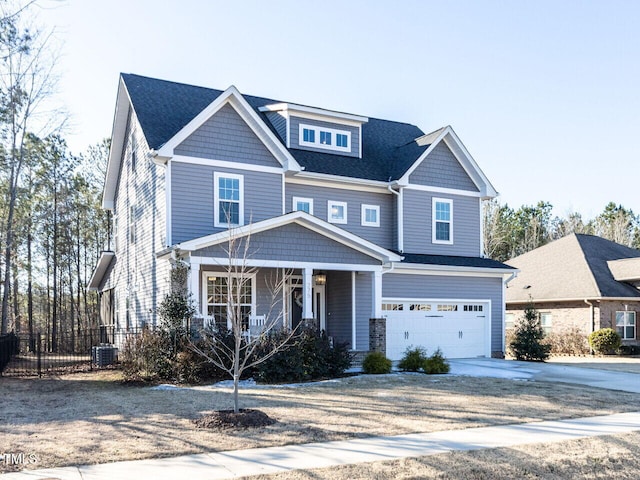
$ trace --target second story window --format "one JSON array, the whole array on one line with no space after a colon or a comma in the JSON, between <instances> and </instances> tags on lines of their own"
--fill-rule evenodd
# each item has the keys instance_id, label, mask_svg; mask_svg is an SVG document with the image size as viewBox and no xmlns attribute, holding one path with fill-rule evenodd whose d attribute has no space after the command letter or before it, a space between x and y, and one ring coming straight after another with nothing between
<instances>
[{"instance_id":1,"label":"second story window","mask_svg":"<svg viewBox=\"0 0 640 480\"><path fill-rule=\"evenodd\" d=\"M347 203L345 202L334 201L328 200L328 222L338 224L347 224Z\"/></svg>"},{"instance_id":2,"label":"second story window","mask_svg":"<svg viewBox=\"0 0 640 480\"><path fill-rule=\"evenodd\" d=\"M295 211L303 211L313 216L313 199L311 198L293 197L292 202L293 207L292 210Z\"/></svg>"},{"instance_id":3,"label":"second story window","mask_svg":"<svg viewBox=\"0 0 640 480\"><path fill-rule=\"evenodd\" d=\"M337 135L336 133L336 146L341 147L348 148L348 137L347 135L338 133Z\"/></svg>"},{"instance_id":4,"label":"second story window","mask_svg":"<svg viewBox=\"0 0 640 480\"><path fill-rule=\"evenodd\" d=\"M453 242L452 226L453 222L452 201L445 199L433 198L432 213L432 243L448 244L452 244Z\"/></svg>"},{"instance_id":5,"label":"second story window","mask_svg":"<svg viewBox=\"0 0 640 480\"><path fill-rule=\"evenodd\" d=\"M214 175L214 225L217 227L240 226L244 224L244 208L243 175L228 174L216 172Z\"/></svg>"},{"instance_id":6,"label":"second story window","mask_svg":"<svg viewBox=\"0 0 640 480\"><path fill-rule=\"evenodd\" d=\"M361 225L365 226L380 227L380 207L377 205L370 205L362 204L361 211Z\"/></svg>"}]
</instances>

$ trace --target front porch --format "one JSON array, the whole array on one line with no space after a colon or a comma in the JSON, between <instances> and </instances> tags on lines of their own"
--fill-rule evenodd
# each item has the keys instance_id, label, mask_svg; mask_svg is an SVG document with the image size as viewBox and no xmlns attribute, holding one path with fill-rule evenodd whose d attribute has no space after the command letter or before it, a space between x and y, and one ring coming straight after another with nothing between
<instances>
[{"instance_id":1,"label":"front porch","mask_svg":"<svg viewBox=\"0 0 640 480\"><path fill-rule=\"evenodd\" d=\"M208 262L206 258L190 257L189 289L196 306L196 316L219 326L229 328L228 305L229 288L247 326L257 317L266 323L275 323L278 328L296 329L301 323L315 325L337 343L347 343L352 350L369 350L369 319L381 317L382 268L366 270L344 269L315 268L307 267L301 268L247 267L243 273Z\"/></svg>"}]
</instances>

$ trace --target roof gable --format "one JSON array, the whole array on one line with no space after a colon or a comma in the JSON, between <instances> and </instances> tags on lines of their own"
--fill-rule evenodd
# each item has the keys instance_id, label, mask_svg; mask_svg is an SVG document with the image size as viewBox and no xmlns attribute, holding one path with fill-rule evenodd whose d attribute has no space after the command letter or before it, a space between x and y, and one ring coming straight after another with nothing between
<instances>
[{"instance_id":1,"label":"roof gable","mask_svg":"<svg viewBox=\"0 0 640 480\"><path fill-rule=\"evenodd\" d=\"M210 235L180 243L175 247L180 250L192 252L213 246L228 243L230 239L236 239L258 234L292 224L297 224L309 230L336 241L352 249L377 259L382 263L397 262L401 261L401 256L336 226L301 211L296 211L281 216Z\"/></svg>"},{"instance_id":2,"label":"roof gable","mask_svg":"<svg viewBox=\"0 0 640 480\"><path fill-rule=\"evenodd\" d=\"M498 195L498 193L462 143L457 135L449 125L440 129L417 138L415 142L418 146L427 148L403 173L398 182L403 185L407 185L411 183L411 177L414 172L422 166L423 162L439 148L440 144L444 142L449 150L456 158L460 166L464 171L482 197L487 198L492 198Z\"/></svg>"},{"instance_id":3,"label":"roof gable","mask_svg":"<svg viewBox=\"0 0 640 480\"><path fill-rule=\"evenodd\" d=\"M508 261L506 263L520 270L519 276L509 283L506 294L507 302L527 302L530 297L535 301L556 300L572 300L606 298L640 297L640 292L627 284L616 281L608 267L607 261L640 256L640 251L628 248L605 239L590 235L572 234Z\"/></svg>"},{"instance_id":4,"label":"roof gable","mask_svg":"<svg viewBox=\"0 0 640 480\"><path fill-rule=\"evenodd\" d=\"M453 154L445 142L439 142L413 171L409 176L409 180L411 184L418 184L446 188L459 189L477 192L480 190L457 159Z\"/></svg>"}]
</instances>

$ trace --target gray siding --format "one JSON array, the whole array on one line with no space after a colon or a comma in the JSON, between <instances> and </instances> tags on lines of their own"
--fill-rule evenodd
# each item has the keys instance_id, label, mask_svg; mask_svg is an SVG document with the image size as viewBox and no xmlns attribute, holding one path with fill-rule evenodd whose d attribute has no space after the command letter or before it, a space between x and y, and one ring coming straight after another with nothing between
<instances>
[{"instance_id":1,"label":"gray siding","mask_svg":"<svg viewBox=\"0 0 640 480\"><path fill-rule=\"evenodd\" d=\"M289 261L302 262L320 262L371 265L380 265L379 261L299 225L295 224L290 224L281 227L253 234L250 239L249 256L252 259ZM224 243L195 251L194 256L207 256L216 258L227 257L225 250L228 244ZM243 249L243 242L238 242L239 250Z\"/></svg>"},{"instance_id":2,"label":"gray siding","mask_svg":"<svg viewBox=\"0 0 640 480\"><path fill-rule=\"evenodd\" d=\"M407 275L390 273L383 276L382 296L388 298L456 299L491 300L491 351L503 351L502 332L503 307L502 282L501 278L447 276L417 275Z\"/></svg>"},{"instance_id":3,"label":"gray siding","mask_svg":"<svg viewBox=\"0 0 640 480\"><path fill-rule=\"evenodd\" d=\"M372 314L373 273L367 272L360 272L356 274L356 350L363 351L369 350L369 320Z\"/></svg>"},{"instance_id":4,"label":"gray siding","mask_svg":"<svg viewBox=\"0 0 640 480\"><path fill-rule=\"evenodd\" d=\"M413 253L463 256L481 256L480 241L480 198L441 194L435 194L428 192L405 189L403 193L404 197L404 252ZM453 245L432 243L432 197L447 199L453 200L453 212L452 216L453 224Z\"/></svg>"},{"instance_id":5,"label":"gray siding","mask_svg":"<svg viewBox=\"0 0 640 480\"><path fill-rule=\"evenodd\" d=\"M281 140L282 140L283 144L286 144L286 120L280 113L276 112L266 112L265 114L271 124L272 124Z\"/></svg>"},{"instance_id":6,"label":"gray siding","mask_svg":"<svg viewBox=\"0 0 640 480\"><path fill-rule=\"evenodd\" d=\"M175 154L219 160L274 167L282 167L261 141L230 104L224 106L198 129L174 149Z\"/></svg>"},{"instance_id":7,"label":"gray siding","mask_svg":"<svg viewBox=\"0 0 640 480\"><path fill-rule=\"evenodd\" d=\"M157 323L157 307L168 290L168 262L156 258L155 253L165 247L165 170L146 160L148 149L135 115L131 114L127 125L121 165L115 198L114 215L117 219L118 227L113 247L116 252L116 261L105 282L104 289L114 288L114 300L113 307L117 324L123 328L127 325L127 317L131 326ZM130 226L135 230L135 242L130 242ZM132 154L135 147L135 171L132 164ZM131 141L131 134L137 139L135 145ZM131 212L131 207L135 207L135 211Z\"/></svg>"},{"instance_id":8,"label":"gray siding","mask_svg":"<svg viewBox=\"0 0 640 480\"><path fill-rule=\"evenodd\" d=\"M320 152L325 153L333 153L338 155L360 157L360 152L359 146L360 140L360 128L352 126L334 123L290 116L290 148L294 148ZM347 131L351 133L351 139L350 152L345 152L319 148L310 147L305 145L303 146L299 144L299 127L300 123L314 126Z\"/></svg>"},{"instance_id":9,"label":"gray siding","mask_svg":"<svg viewBox=\"0 0 640 480\"><path fill-rule=\"evenodd\" d=\"M245 224L253 223L277 216L282 215L282 176L274 173L258 172L220 168L211 166L172 162L171 167L171 178L172 192L171 196L172 214L172 240L174 244L224 230L214 227L214 172L230 173L244 175L244 220Z\"/></svg>"},{"instance_id":10,"label":"gray siding","mask_svg":"<svg viewBox=\"0 0 640 480\"><path fill-rule=\"evenodd\" d=\"M335 342L340 343L347 343L351 347L351 334L352 324L351 320L352 304L351 272L345 271L332 271L327 274L326 294L327 312L326 323L328 335L333 337Z\"/></svg>"},{"instance_id":11,"label":"gray siding","mask_svg":"<svg viewBox=\"0 0 640 480\"><path fill-rule=\"evenodd\" d=\"M300 197L313 198L314 204L314 216L327 221L327 200L347 202L347 216L348 224L337 224L337 226L368 240L384 248L391 249L395 248L396 243L395 196L391 194L378 193L305 185L286 183L285 188L285 211L292 211L292 200L293 196ZM361 208L361 204L380 205L380 227L361 226Z\"/></svg>"},{"instance_id":12,"label":"gray siding","mask_svg":"<svg viewBox=\"0 0 640 480\"><path fill-rule=\"evenodd\" d=\"M409 178L409 183L422 185L465 190L477 192L479 191L477 187L451 151L444 142L440 142L434 149L412 173Z\"/></svg>"}]
</instances>

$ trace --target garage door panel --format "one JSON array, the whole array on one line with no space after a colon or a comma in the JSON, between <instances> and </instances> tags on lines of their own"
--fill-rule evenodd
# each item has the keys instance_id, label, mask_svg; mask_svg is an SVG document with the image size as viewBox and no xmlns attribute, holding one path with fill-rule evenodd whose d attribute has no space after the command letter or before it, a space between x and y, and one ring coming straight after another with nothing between
<instances>
[{"instance_id":1,"label":"garage door panel","mask_svg":"<svg viewBox=\"0 0 640 480\"><path fill-rule=\"evenodd\" d=\"M423 307L433 301L421 300L404 301L401 308L384 312L387 319L387 356L393 360L400 360L407 348L420 346L426 349L429 355L440 348L446 358L458 358L484 356L486 351L485 344L488 319L488 304L476 305L464 305L453 302L444 306L447 310L439 312L436 308L436 302L432 304L433 308L429 311L411 308L420 303Z\"/></svg>"}]
</instances>

